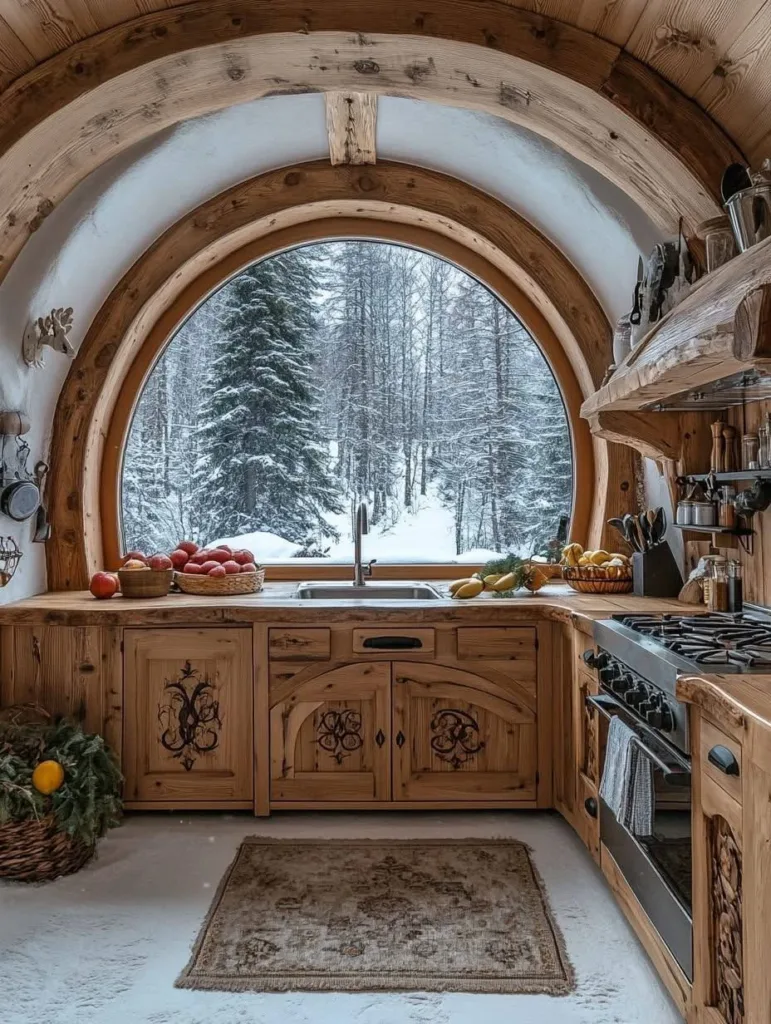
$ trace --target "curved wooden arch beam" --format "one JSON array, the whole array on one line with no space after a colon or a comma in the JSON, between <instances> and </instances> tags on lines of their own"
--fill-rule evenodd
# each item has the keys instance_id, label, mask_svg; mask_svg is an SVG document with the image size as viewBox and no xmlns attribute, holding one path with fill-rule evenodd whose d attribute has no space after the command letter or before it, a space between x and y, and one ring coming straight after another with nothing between
<instances>
[{"instance_id":1,"label":"curved wooden arch beam","mask_svg":"<svg viewBox=\"0 0 771 1024\"><path fill-rule=\"evenodd\" d=\"M331 0L310 11L303 0L201 0L120 25L69 48L17 80L0 99L0 279L7 271L28 237L76 184L107 159L167 126L267 94L350 90L404 96L485 111L524 126L548 138L593 167L629 194L664 232L673 232L681 214L691 226L720 212L715 201L720 173L741 155L708 115L650 69L611 44L572 26L492 0L433 0L430 13L417 13L411 0L371 0L364 7L354 0Z\"/></svg>"},{"instance_id":2,"label":"curved wooden arch beam","mask_svg":"<svg viewBox=\"0 0 771 1024\"><path fill-rule=\"evenodd\" d=\"M537 338L548 328L556 340L549 355L569 405L575 438L585 438L594 468L576 492L576 508L589 524L589 534L600 538L605 518L625 508L632 495L631 452L619 447L621 462L608 474L605 440L588 441L588 428L577 415L582 396L594 390L610 358L610 327L595 297L573 266L540 233L505 205L467 184L440 173L385 162L373 167L332 166L325 161L269 172L237 186L203 204L160 237L123 277L94 319L65 381L54 418L49 493L53 536L47 547L49 587L55 590L81 589L103 557L99 510L101 470L108 425L123 387L133 402L153 355L143 365L138 358L148 337L163 318L158 338L165 340L205 294L256 257L255 243L270 235L262 253L314 238L313 222L353 218L338 228L344 234L378 234L360 227L370 221L384 222L381 234L399 225L410 230L403 242L427 232L443 242L439 254L447 253L496 289L514 288L523 294L527 311L521 318ZM190 286L195 289L193 300L177 301ZM320 237L335 233L325 224ZM592 502L598 492L604 500Z\"/></svg>"}]
</instances>

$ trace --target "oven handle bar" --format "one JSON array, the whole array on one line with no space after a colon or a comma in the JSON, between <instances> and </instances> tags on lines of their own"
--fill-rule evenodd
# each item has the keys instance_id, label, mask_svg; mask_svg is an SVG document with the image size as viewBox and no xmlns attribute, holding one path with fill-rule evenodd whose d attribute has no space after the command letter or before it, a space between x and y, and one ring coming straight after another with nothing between
<instances>
[{"instance_id":1,"label":"oven handle bar","mask_svg":"<svg viewBox=\"0 0 771 1024\"><path fill-rule=\"evenodd\" d=\"M586 704L600 713L609 721L614 717L620 717L635 734L634 741L642 753L667 775L691 775L691 764L667 744L653 731L633 717L623 704L604 694L585 696Z\"/></svg>"}]
</instances>

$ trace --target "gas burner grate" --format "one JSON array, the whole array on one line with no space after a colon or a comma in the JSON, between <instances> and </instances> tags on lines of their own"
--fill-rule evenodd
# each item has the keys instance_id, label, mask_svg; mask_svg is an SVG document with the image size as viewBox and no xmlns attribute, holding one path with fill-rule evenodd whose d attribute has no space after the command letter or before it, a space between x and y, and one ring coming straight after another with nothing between
<instances>
[{"instance_id":1,"label":"gas burner grate","mask_svg":"<svg viewBox=\"0 0 771 1024\"><path fill-rule=\"evenodd\" d=\"M681 616L673 614L651 615L619 615L616 619L626 627L659 644L674 653L697 664L706 665L721 665L740 670L751 667L771 668L771 622L747 616L727 613L706 613L702 615Z\"/></svg>"}]
</instances>

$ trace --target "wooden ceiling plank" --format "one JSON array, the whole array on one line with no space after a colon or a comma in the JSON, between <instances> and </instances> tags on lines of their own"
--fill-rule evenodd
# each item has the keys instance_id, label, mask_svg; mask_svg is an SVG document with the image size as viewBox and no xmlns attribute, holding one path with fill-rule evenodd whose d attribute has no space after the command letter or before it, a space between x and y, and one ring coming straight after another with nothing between
<instances>
[{"instance_id":1,"label":"wooden ceiling plank","mask_svg":"<svg viewBox=\"0 0 771 1024\"><path fill-rule=\"evenodd\" d=\"M72 0L84 18L85 23L82 30L77 22L68 0L3 0L0 4L0 15L37 61L42 61L81 40L97 30L97 26L89 14L85 0Z\"/></svg>"},{"instance_id":2,"label":"wooden ceiling plank","mask_svg":"<svg viewBox=\"0 0 771 1024\"><path fill-rule=\"evenodd\" d=\"M0 16L0 91L13 81L35 66L36 61L34 57L4 19Z\"/></svg>"},{"instance_id":3,"label":"wooden ceiling plank","mask_svg":"<svg viewBox=\"0 0 771 1024\"><path fill-rule=\"evenodd\" d=\"M658 71L686 94L693 95L710 75L726 50L751 21L766 1L760 0L649 0L626 47L632 54Z\"/></svg>"},{"instance_id":4,"label":"wooden ceiling plank","mask_svg":"<svg viewBox=\"0 0 771 1024\"><path fill-rule=\"evenodd\" d=\"M694 98L735 137L741 138L749 158L754 164L771 155L771 47L771 0L766 0L755 16L727 49L696 93Z\"/></svg>"},{"instance_id":5,"label":"wooden ceiling plank","mask_svg":"<svg viewBox=\"0 0 771 1024\"><path fill-rule=\"evenodd\" d=\"M335 92L326 94L326 122L329 141L330 159L333 165L351 164L355 165L376 164L376 142L377 96L371 93Z\"/></svg>"},{"instance_id":6,"label":"wooden ceiling plank","mask_svg":"<svg viewBox=\"0 0 771 1024\"><path fill-rule=\"evenodd\" d=\"M575 16L571 20L579 27L600 36L621 46L626 45L646 7L648 0L583 0Z\"/></svg>"}]
</instances>

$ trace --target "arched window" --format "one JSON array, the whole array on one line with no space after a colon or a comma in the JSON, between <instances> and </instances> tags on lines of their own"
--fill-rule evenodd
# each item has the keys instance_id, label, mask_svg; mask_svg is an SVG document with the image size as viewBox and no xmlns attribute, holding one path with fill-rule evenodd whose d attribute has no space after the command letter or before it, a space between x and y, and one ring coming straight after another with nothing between
<instances>
[{"instance_id":1,"label":"arched window","mask_svg":"<svg viewBox=\"0 0 771 1024\"><path fill-rule=\"evenodd\" d=\"M199 306L172 338L146 380L130 428L120 477L123 549L169 550L183 537L208 544L217 540L252 549L263 564L303 560L352 561L352 510L361 499L370 505L370 530L364 554L383 563L477 563L500 553L540 554L565 525L572 511L573 473L570 427L558 385L539 347L508 307L478 280L439 257L401 245L353 239L304 245L270 256L239 273Z\"/></svg>"}]
</instances>

